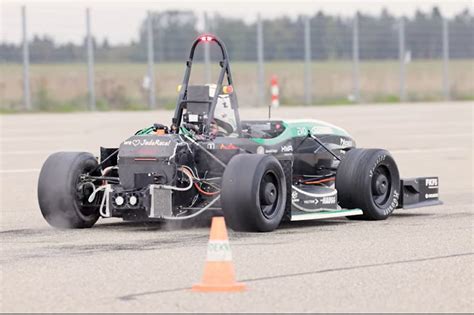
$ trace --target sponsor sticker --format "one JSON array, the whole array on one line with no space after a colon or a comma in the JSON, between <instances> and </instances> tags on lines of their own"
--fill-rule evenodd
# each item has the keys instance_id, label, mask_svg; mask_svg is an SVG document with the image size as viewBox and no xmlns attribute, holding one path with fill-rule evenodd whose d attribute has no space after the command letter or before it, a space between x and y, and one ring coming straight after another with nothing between
<instances>
[{"instance_id":1,"label":"sponsor sticker","mask_svg":"<svg viewBox=\"0 0 474 315\"><path fill-rule=\"evenodd\" d=\"M425 186L431 188L437 188L438 184L438 178L426 178L425 181Z\"/></svg>"},{"instance_id":2,"label":"sponsor sticker","mask_svg":"<svg viewBox=\"0 0 474 315\"><path fill-rule=\"evenodd\" d=\"M225 145L226 144L221 144L219 147L220 150L235 150L239 149L238 147L233 144L229 144Z\"/></svg>"},{"instance_id":3,"label":"sponsor sticker","mask_svg":"<svg viewBox=\"0 0 474 315\"><path fill-rule=\"evenodd\" d=\"M334 196L326 196L328 197L323 197L322 200L322 204L326 204L324 205L331 204L335 204L336 202L336 197Z\"/></svg>"},{"instance_id":4,"label":"sponsor sticker","mask_svg":"<svg viewBox=\"0 0 474 315\"><path fill-rule=\"evenodd\" d=\"M316 197L315 199L309 199L303 200L303 204L312 204L316 205L320 202L319 201Z\"/></svg>"},{"instance_id":5,"label":"sponsor sticker","mask_svg":"<svg viewBox=\"0 0 474 315\"><path fill-rule=\"evenodd\" d=\"M336 203L336 197L334 196L324 196L326 197L310 199L303 200L303 204L308 204L317 205L320 203L324 204L325 205L332 205ZM292 198L293 200L294 202L296 198Z\"/></svg>"},{"instance_id":6,"label":"sponsor sticker","mask_svg":"<svg viewBox=\"0 0 474 315\"><path fill-rule=\"evenodd\" d=\"M230 247L228 240L210 240L208 244L207 251L207 261L231 261L232 257Z\"/></svg>"},{"instance_id":7,"label":"sponsor sticker","mask_svg":"<svg viewBox=\"0 0 474 315\"><path fill-rule=\"evenodd\" d=\"M276 149L269 149L265 150L265 153L269 154L273 154L278 152L278 150Z\"/></svg>"},{"instance_id":8,"label":"sponsor sticker","mask_svg":"<svg viewBox=\"0 0 474 315\"><path fill-rule=\"evenodd\" d=\"M209 150L214 150L215 148L215 143L210 142L206 144L206 148Z\"/></svg>"},{"instance_id":9,"label":"sponsor sticker","mask_svg":"<svg viewBox=\"0 0 474 315\"><path fill-rule=\"evenodd\" d=\"M295 191L293 191L292 194L292 200L299 200L298 197L298 193Z\"/></svg>"},{"instance_id":10,"label":"sponsor sticker","mask_svg":"<svg viewBox=\"0 0 474 315\"><path fill-rule=\"evenodd\" d=\"M325 126L315 126L311 128L311 134L331 134L333 133L333 129L331 127Z\"/></svg>"}]
</instances>

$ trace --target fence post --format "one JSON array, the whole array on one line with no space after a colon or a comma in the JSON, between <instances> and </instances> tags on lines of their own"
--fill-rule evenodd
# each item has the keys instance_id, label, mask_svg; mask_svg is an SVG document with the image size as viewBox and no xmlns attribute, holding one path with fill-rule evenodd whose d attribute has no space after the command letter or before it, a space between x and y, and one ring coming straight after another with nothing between
<instances>
[{"instance_id":1,"label":"fence post","mask_svg":"<svg viewBox=\"0 0 474 315\"><path fill-rule=\"evenodd\" d=\"M89 103L89 110L96 110L95 90L94 81L95 83L94 72L94 54L92 37L91 30L91 25L90 10L88 7L86 10L86 42L87 46L88 76L88 81Z\"/></svg>"},{"instance_id":2,"label":"fence post","mask_svg":"<svg viewBox=\"0 0 474 315\"><path fill-rule=\"evenodd\" d=\"M22 36L23 46L23 93L24 105L27 110L32 110L31 97L30 85L29 66L29 48L27 30L27 26L26 7L22 6L21 10L22 20Z\"/></svg>"},{"instance_id":3,"label":"fence post","mask_svg":"<svg viewBox=\"0 0 474 315\"><path fill-rule=\"evenodd\" d=\"M158 23L158 26L156 30L156 34L155 37L157 40L156 60L160 63L165 62L165 56L166 54L164 44L165 42L164 33L160 26L162 24Z\"/></svg>"},{"instance_id":4,"label":"fence post","mask_svg":"<svg viewBox=\"0 0 474 315\"><path fill-rule=\"evenodd\" d=\"M312 101L312 73L311 41L310 18L307 16L305 16L304 21L304 39L305 51L304 49L305 55L305 80L304 84L305 100L306 105L311 105Z\"/></svg>"},{"instance_id":5,"label":"fence post","mask_svg":"<svg viewBox=\"0 0 474 315\"><path fill-rule=\"evenodd\" d=\"M149 109L156 109L155 83L154 62L154 46L153 35L152 14L150 11L147 11L147 55L148 67L147 72L149 83Z\"/></svg>"},{"instance_id":6,"label":"fence post","mask_svg":"<svg viewBox=\"0 0 474 315\"><path fill-rule=\"evenodd\" d=\"M205 73L205 80L206 84L211 82L211 77L210 56L210 45L204 45L204 53ZM209 23L207 12L204 12L204 32L207 33L211 32L211 29Z\"/></svg>"},{"instance_id":7,"label":"fence post","mask_svg":"<svg viewBox=\"0 0 474 315\"><path fill-rule=\"evenodd\" d=\"M401 17L399 23L398 31L399 47L399 63L400 71L399 75L400 95L400 101L405 103L406 99L406 81L405 83L406 69L405 70L406 65L405 60L406 56L405 43L405 21L404 17Z\"/></svg>"},{"instance_id":8,"label":"fence post","mask_svg":"<svg viewBox=\"0 0 474 315\"><path fill-rule=\"evenodd\" d=\"M352 80L353 90L352 92L355 102L359 102L360 100L359 72L359 11L354 15L353 26L353 38L352 53L353 57L352 74Z\"/></svg>"},{"instance_id":9,"label":"fence post","mask_svg":"<svg viewBox=\"0 0 474 315\"><path fill-rule=\"evenodd\" d=\"M443 22L442 42L443 44L443 88L444 100L449 101L451 98L451 94L449 66L449 27L448 20L444 17Z\"/></svg>"},{"instance_id":10,"label":"fence post","mask_svg":"<svg viewBox=\"0 0 474 315\"><path fill-rule=\"evenodd\" d=\"M257 54L258 64L257 89L258 99L257 106L263 106L265 102L265 82L264 63L263 40L263 28L260 13L257 16Z\"/></svg>"}]
</instances>

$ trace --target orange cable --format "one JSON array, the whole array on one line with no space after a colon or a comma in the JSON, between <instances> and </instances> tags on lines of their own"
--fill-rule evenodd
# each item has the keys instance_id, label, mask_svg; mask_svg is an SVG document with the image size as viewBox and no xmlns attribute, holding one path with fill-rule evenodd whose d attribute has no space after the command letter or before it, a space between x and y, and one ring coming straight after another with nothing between
<instances>
[{"instance_id":1,"label":"orange cable","mask_svg":"<svg viewBox=\"0 0 474 315\"><path fill-rule=\"evenodd\" d=\"M333 181L335 180L335 177L330 177L332 178L328 178L320 180L309 182L304 182L304 184L317 184Z\"/></svg>"},{"instance_id":2,"label":"orange cable","mask_svg":"<svg viewBox=\"0 0 474 315\"><path fill-rule=\"evenodd\" d=\"M202 194L208 196L213 196L220 193L218 192L220 191L212 192L208 192L204 190L200 187L198 183L194 183L195 186L198 191Z\"/></svg>"}]
</instances>

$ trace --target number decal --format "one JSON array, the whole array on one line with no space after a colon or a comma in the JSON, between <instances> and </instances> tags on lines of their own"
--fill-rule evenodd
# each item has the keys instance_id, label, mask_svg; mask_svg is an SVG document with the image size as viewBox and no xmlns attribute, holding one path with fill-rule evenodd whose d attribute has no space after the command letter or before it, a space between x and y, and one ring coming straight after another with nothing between
<instances>
[{"instance_id":1,"label":"number decal","mask_svg":"<svg viewBox=\"0 0 474 315\"><path fill-rule=\"evenodd\" d=\"M307 135L307 128L305 127L298 127L296 128L297 134L298 136L302 136Z\"/></svg>"}]
</instances>

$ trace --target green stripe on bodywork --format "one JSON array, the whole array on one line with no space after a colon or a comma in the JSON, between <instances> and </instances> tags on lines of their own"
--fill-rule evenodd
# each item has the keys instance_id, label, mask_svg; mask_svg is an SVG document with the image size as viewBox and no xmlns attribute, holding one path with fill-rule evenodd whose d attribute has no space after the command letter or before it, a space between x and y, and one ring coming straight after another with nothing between
<instances>
[{"instance_id":1,"label":"green stripe on bodywork","mask_svg":"<svg viewBox=\"0 0 474 315\"><path fill-rule=\"evenodd\" d=\"M259 138L251 138L251 140L259 144L269 146L278 144L286 141L293 138L306 136L309 130L314 135L328 134L339 135L337 136L351 137L344 129L338 127L321 121L313 120L302 120L300 121L284 121L282 122L285 128L285 130L278 136L274 138L269 139Z\"/></svg>"}]
</instances>

